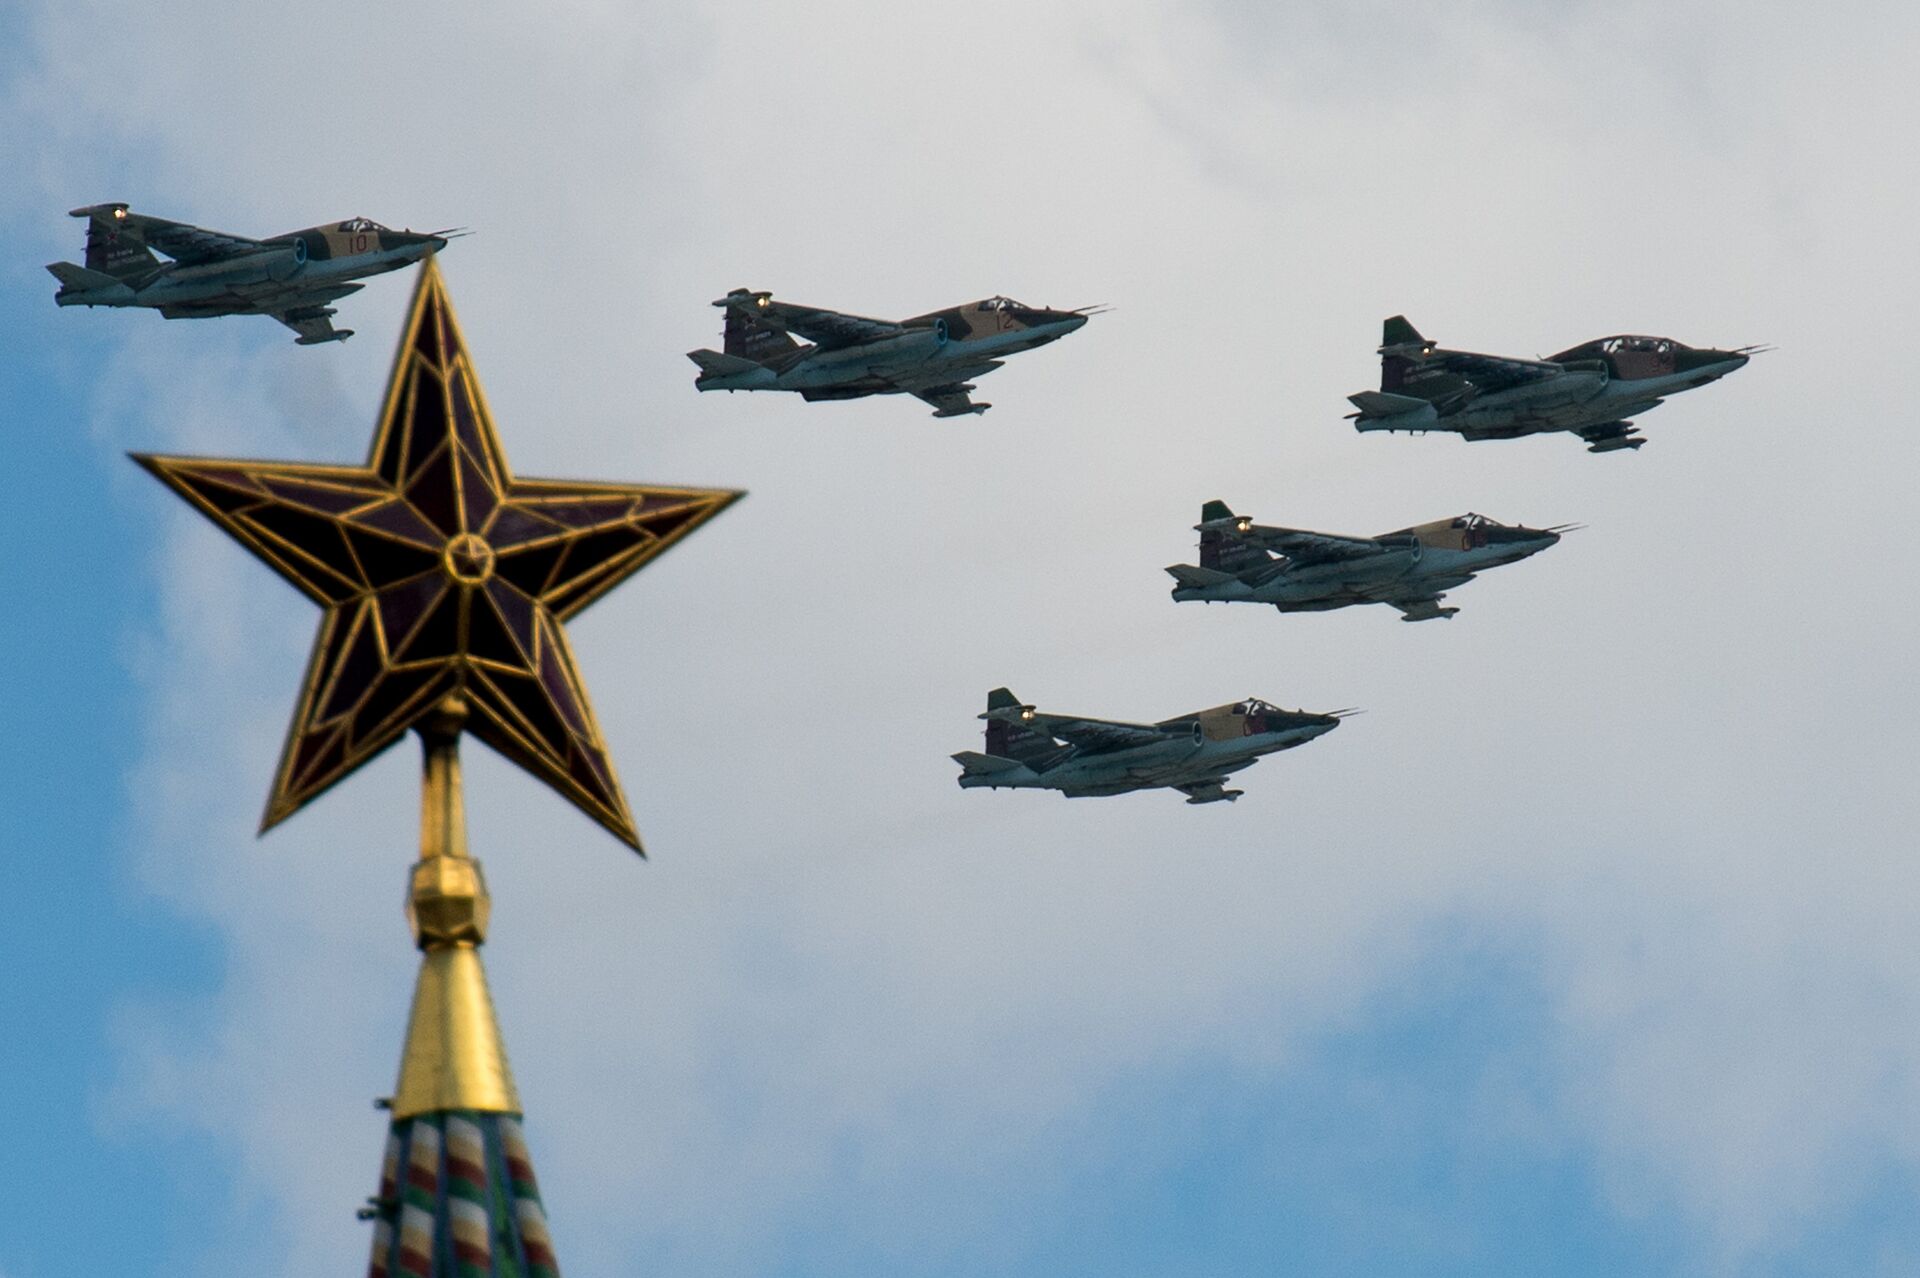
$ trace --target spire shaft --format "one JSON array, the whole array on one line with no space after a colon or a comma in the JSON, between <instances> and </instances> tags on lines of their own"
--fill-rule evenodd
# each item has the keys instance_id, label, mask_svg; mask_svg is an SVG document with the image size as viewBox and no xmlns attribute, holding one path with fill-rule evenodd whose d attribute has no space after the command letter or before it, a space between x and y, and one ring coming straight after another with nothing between
<instances>
[{"instance_id":1,"label":"spire shaft","mask_svg":"<svg viewBox=\"0 0 1920 1278\"><path fill-rule=\"evenodd\" d=\"M467 853L458 742L468 709L458 693L446 696L417 724L424 748L420 858L412 872L406 911L422 958L396 1090L380 1188L361 1215L374 1222L369 1278L560 1278L520 1123L520 1107L478 952L485 939L490 904L479 865Z\"/></svg>"},{"instance_id":2,"label":"spire shaft","mask_svg":"<svg viewBox=\"0 0 1920 1278\"><path fill-rule=\"evenodd\" d=\"M458 745L467 707L459 695L449 695L418 726L424 749L420 858L413 870L406 910L422 959L393 1106L396 1120L441 1110L520 1113L520 1106L479 955L490 916L490 901L479 864L468 855Z\"/></svg>"}]
</instances>

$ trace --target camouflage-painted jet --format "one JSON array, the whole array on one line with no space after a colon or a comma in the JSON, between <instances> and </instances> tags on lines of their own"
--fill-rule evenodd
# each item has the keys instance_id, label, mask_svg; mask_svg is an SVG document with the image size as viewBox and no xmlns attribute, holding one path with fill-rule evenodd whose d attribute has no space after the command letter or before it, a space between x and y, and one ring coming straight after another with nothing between
<instances>
[{"instance_id":1,"label":"camouflage-painted jet","mask_svg":"<svg viewBox=\"0 0 1920 1278\"><path fill-rule=\"evenodd\" d=\"M923 400L942 418L985 412L992 405L969 400L973 379L1001 366L1006 356L1044 345L1080 328L1098 308L1062 311L1027 306L1002 296L895 322L866 318L773 300L769 293L737 289L712 304L726 309L723 352L702 349L688 353L700 370L695 383L699 390L778 390L799 392L805 400L843 400L878 394L909 393Z\"/></svg>"},{"instance_id":2,"label":"camouflage-painted jet","mask_svg":"<svg viewBox=\"0 0 1920 1278\"><path fill-rule=\"evenodd\" d=\"M1537 361L1442 349L1426 339L1401 315L1384 322L1380 391L1361 391L1348 398L1361 411L1349 415L1359 431L1453 431L1470 440L1502 439L1565 430L1579 435L1595 453L1637 448L1644 444L1628 417L1660 405L1665 396L1705 385L1743 367L1762 348L1696 349L1666 338L1622 335L1595 340Z\"/></svg>"},{"instance_id":3,"label":"camouflage-painted jet","mask_svg":"<svg viewBox=\"0 0 1920 1278\"><path fill-rule=\"evenodd\" d=\"M1505 526L1474 513L1367 538L1257 525L1216 500L1205 503L1198 530L1200 566L1176 565L1165 569L1178 582L1171 594L1175 601L1270 603L1282 612L1331 610L1357 604L1386 603L1401 611L1406 622L1452 617L1459 609L1439 605L1446 591L1470 581L1480 571L1528 557L1556 544L1571 525L1541 529Z\"/></svg>"},{"instance_id":4,"label":"camouflage-painted jet","mask_svg":"<svg viewBox=\"0 0 1920 1278\"><path fill-rule=\"evenodd\" d=\"M88 218L85 265L57 262L47 268L60 282L56 304L154 308L167 319L266 314L295 330L300 346L345 340L353 331L333 329L329 303L361 289L358 278L400 269L445 246L455 231L424 233L394 231L362 217L257 240L131 212L125 203L109 203L72 210L70 216ZM173 260L161 262L155 250Z\"/></svg>"},{"instance_id":5,"label":"camouflage-painted jet","mask_svg":"<svg viewBox=\"0 0 1920 1278\"><path fill-rule=\"evenodd\" d=\"M1186 794L1189 805L1236 800L1243 791L1223 788L1228 775L1253 765L1260 756L1301 745L1332 730L1351 710L1324 714L1282 710L1254 698L1150 724L1131 723L1040 713L1003 687L988 693L984 753L964 751L951 756L964 769L957 782L963 788L1042 788L1059 790L1067 797L1105 796L1152 788L1173 788Z\"/></svg>"}]
</instances>

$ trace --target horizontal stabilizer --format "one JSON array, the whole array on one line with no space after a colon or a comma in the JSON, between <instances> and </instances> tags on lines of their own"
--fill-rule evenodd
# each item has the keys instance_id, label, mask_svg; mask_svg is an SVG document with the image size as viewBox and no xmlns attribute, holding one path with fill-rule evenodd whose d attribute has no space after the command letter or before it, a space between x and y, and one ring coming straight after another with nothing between
<instances>
[{"instance_id":1,"label":"horizontal stabilizer","mask_svg":"<svg viewBox=\"0 0 1920 1278\"><path fill-rule=\"evenodd\" d=\"M118 286L122 282L111 275L66 262L51 263L46 267L64 287L81 291Z\"/></svg>"},{"instance_id":2,"label":"horizontal stabilizer","mask_svg":"<svg viewBox=\"0 0 1920 1278\"><path fill-rule=\"evenodd\" d=\"M964 775L989 775L1024 767L1024 764L1017 760L971 751L962 751L951 756L954 761L962 766Z\"/></svg>"},{"instance_id":3,"label":"horizontal stabilizer","mask_svg":"<svg viewBox=\"0 0 1920 1278\"><path fill-rule=\"evenodd\" d=\"M1237 579L1234 574L1209 568L1189 565L1173 565L1165 569L1181 586L1191 588L1202 588L1231 582Z\"/></svg>"},{"instance_id":4,"label":"horizontal stabilizer","mask_svg":"<svg viewBox=\"0 0 1920 1278\"><path fill-rule=\"evenodd\" d=\"M1428 401L1416 397L1376 391L1361 391L1349 396L1349 401L1361 410L1361 415L1365 417L1395 416L1403 413L1414 412L1428 406Z\"/></svg>"},{"instance_id":5,"label":"horizontal stabilizer","mask_svg":"<svg viewBox=\"0 0 1920 1278\"><path fill-rule=\"evenodd\" d=\"M762 367L752 360L706 349L689 352L688 356L705 374L722 375L750 372Z\"/></svg>"}]
</instances>

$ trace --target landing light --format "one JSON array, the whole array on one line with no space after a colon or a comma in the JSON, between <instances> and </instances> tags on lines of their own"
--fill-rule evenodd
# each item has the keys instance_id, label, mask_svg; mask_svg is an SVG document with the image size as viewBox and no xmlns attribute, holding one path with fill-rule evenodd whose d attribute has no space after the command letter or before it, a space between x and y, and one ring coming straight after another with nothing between
<instances>
[{"instance_id":1,"label":"landing light","mask_svg":"<svg viewBox=\"0 0 1920 1278\"><path fill-rule=\"evenodd\" d=\"M1027 707L1022 709L1020 717L1023 722L1031 722L1035 716L1035 710L1031 707Z\"/></svg>"},{"instance_id":2,"label":"landing light","mask_svg":"<svg viewBox=\"0 0 1920 1278\"><path fill-rule=\"evenodd\" d=\"M764 309L770 305L770 297L763 295L756 299L756 305L760 308Z\"/></svg>"},{"instance_id":3,"label":"landing light","mask_svg":"<svg viewBox=\"0 0 1920 1278\"><path fill-rule=\"evenodd\" d=\"M113 210L113 217L118 220L124 220L127 216L127 210L123 208L117 208Z\"/></svg>"},{"instance_id":4,"label":"landing light","mask_svg":"<svg viewBox=\"0 0 1920 1278\"><path fill-rule=\"evenodd\" d=\"M1253 525L1250 517L1242 517L1235 522L1235 528L1237 532L1244 534L1250 531Z\"/></svg>"}]
</instances>

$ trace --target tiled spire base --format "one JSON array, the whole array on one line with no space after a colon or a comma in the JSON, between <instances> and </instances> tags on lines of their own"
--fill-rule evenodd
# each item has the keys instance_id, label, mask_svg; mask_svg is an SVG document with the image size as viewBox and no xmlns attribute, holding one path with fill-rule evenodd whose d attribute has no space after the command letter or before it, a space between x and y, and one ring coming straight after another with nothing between
<instances>
[{"instance_id":1,"label":"tiled spire base","mask_svg":"<svg viewBox=\"0 0 1920 1278\"><path fill-rule=\"evenodd\" d=\"M439 1111L393 1122L382 1169L380 1195L370 1203L375 1232L368 1278L560 1278L519 1118L510 1114L467 1111Z\"/></svg>"}]
</instances>

